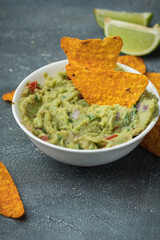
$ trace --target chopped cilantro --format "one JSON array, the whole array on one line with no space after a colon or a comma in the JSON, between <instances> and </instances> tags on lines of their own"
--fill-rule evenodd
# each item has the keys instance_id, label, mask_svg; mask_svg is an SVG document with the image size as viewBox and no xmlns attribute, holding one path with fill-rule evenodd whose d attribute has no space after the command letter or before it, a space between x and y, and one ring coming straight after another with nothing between
<instances>
[{"instance_id":1,"label":"chopped cilantro","mask_svg":"<svg viewBox=\"0 0 160 240\"><path fill-rule=\"evenodd\" d=\"M91 120L89 121L94 121L96 118L96 116L91 115L87 115L87 117Z\"/></svg>"},{"instance_id":2,"label":"chopped cilantro","mask_svg":"<svg viewBox=\"0 0 160 240\"><path fill-rule=\"evenodd\" d=\"M35 95L35 101L37 102L39 100L38 95Z\"/></svg>"},{"instance_id":3,"label":"chopped cilantro","mask_svg":"<svg viewBox=\"0 0 160 240\"><path fill-rule=\"evenodd\" d=\"M39 90L41 87L41 85L38 83L37 85Z\"/></svg>"},{"instance_id":4,"label":"chopped cilantro","mask_svg":"<svg viewBox=\"0 0 160 240\"><path fill-rule=\"evenodd\" d=\"M81 149L82 149L81 145L82 144L78 143L78 148Z\"/></svg>"},{"instance_id":5,"label":"chopped cilantro","mask_svg":"<svg viewBox=\"0 0 160 240\"><path fill-rule=\"evenodd\" d=\"M63 137L62 136L58 136L58 141L60 142L61 141Z\"/></svg>"},{"instance_id":6,"label":"chopped cilantro","mask_svg":"<svg viewBox=\"0 0 160 240\"><path fill-rule=\"evenodd\" d=\"M124 126L128 126L130 122L129 119L129 113L127 113L124 118Z\"/></svg>"},{"instance_id":7,"label":"chopped cilantro","mask_svg":"<svg viewBox=\"0 0 160 240\"><path fill-rule=\"evenodd\" d=\"M46 135L47 133L47 132L45 128L43 128L43 131Z\"/></svg>"},{"instance_id":8,"label":"chopped cilantro","mask_svg":"<svg viewBox=\"0 0 160 240\"><path fill-rule=\"evenodd\" d=\"M67 120L71 123L73 123L73 120L70 118Z\"/></svg>"},{"instance_id":9,"label":"chopped cilantro","mask_svg":"<svg viewBox=\"0 0 160 240\"><path fill-rule=\"evenodd\" d=\"M137 113L137 109L135 108L134 108L131 113L131 116L132 118L135 117L136 113Z\"/></svg>"}]
</instances>

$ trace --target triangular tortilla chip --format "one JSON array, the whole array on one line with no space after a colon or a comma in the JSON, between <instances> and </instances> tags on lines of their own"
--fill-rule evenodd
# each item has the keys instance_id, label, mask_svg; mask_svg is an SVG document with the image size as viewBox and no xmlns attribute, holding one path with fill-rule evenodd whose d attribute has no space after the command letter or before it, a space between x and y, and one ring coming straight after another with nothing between
<instances>
[{"instance_id":1,"label":"triangular tortilla chip","mask_svg":"<svg viewBox=\"0 0 160 240\"><path fill-rule=\"evenodd\" d=\"M152 130L147 134L143 140L140 145L149 151L156 155L160 157L160 120L159 118L156 124Z\"/></svg>"},{"instance_id":2,"label":"triangular tortilla chip","mask_svg":"<svg viewBox=\"0 0 160 240\"><path fill-rule=\"evenodd\" d=\"M4 101L8 101L12 102L13 97L15 92L15 90L4 94L3 94L2 98Z\"/></svg>"},{"instance_id":3,"label":"triangular tortilla chip","mask_svg":"<svg viewBox=\"0 0 160 240\"><path fill-rule=\"evenodd\" d=\"M148 78L153 84L156 88L160 96L160 73L150 72L148 72L145 74Z\"/></svg>"},{"instance_id":4,"label":"triangular tortilla chip","mask_svg":"<svg viewBox=\"0 0 160 240\"><path fill-rule=\"evenodd\" d=\"M142 58L140 57L128 55L122 55L124 56L119 56L118 61L118 62L126 65L140 72L141 73L145 73L146 71L146 67Z\"/></svg>"},{"instance_id":5,"label":"triangular tortilla chip","mask_svg":"<svg viewBox=\"0 0 160 240\"><path fill-rule=\"evenodd\" d=\"M148 84L148 80L145 75L137 74L127 72L113 71L107 71L99 69L95 69L89 70L90 69L79 68L79 66L68 64L66 67L67 74L71 79L74 85L80 92L84 98L89 104L110 105L121 104L119 105L125 106L129 108L136 103Z\"/></svg>"},{"instance_id":6,"label":"triangular tortilla chip","mask_svg":"<svg viewBox=\"0 0 160 240\"><path fill-rule=\"evenodd\" d=\"M25 211L17 189L8 171L1 161L0 164L0 214L1 214L7 217L17 218L21 217L24 213Z\"/></svg>"},{"instance_id":7,"label":"triangular tortilla chip","mask_svg":"<svg viewBox=\"0 0 160 240\"><path fill-rule=\"evenodd\" d=\"M114 36L116 37L110 37L102 39L104 40L98 39L97 39L80 40L76 38L72 38L66 37L62 38L61 42L61 46L66 54L69 61L69 63L77 65L82 67L86 67L90 69L97 69L110 70L114 70L117 62L120 51L122 47L123 43L122 39L118 36Z\"/></svg>"},{"instance_id":8,"label":"triangular tortilla chip","mask_svg":"<svg viewBox=\"0 0 160 240\"><path fill-rule=\"evenodd\" d=\"M160 157L160 118L159 118L156 124L152 130L147 134L143 140L140 145L145 148L149 151L156 155ZM160 73L146 73L146 75L151 82L153 83L157 90L160 95Z\"/></svg>"}]
</instances>

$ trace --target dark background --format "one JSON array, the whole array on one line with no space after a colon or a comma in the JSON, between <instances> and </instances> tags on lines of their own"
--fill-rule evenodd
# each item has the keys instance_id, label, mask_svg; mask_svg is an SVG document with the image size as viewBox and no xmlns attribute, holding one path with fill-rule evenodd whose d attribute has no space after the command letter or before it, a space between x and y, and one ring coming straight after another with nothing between
<instances>
[{"instance_id":1,"label":"dark background","mask_svg":"<svg viewBox=\"0 0 160 240\"><path fill-rule=\"evenodd\" d=\"M107 239L125 240L132 239L160 239L160 159L138 146L132 153L118 161L103 166L91 168L83 168L66 165L48 157L35 147L18 126L13 118L10 104L0 100L0 160L5 164L13 178L22 198L26 212L25 216L18 220L7 218L0 216L0 239L7 240L11 239L15 240L32 239L78 240ZM159 0L136 0L132 1L120 0L69 1L61 0L50 1L22 0L0 0L0 94L14 90L28 74L46 64L66 58L60 46L60 39L65 36L76 37L81 39L92 38L104 38L103 30L97 25L92 12L92 8L106 8L115 10L138 11L151 11L155 15L150 25L160 22L160 7ZM156 51L144 57L145 62L149 72L155 71L160 72L160 51L159 47Z\"/></svg>"}]
</instances>

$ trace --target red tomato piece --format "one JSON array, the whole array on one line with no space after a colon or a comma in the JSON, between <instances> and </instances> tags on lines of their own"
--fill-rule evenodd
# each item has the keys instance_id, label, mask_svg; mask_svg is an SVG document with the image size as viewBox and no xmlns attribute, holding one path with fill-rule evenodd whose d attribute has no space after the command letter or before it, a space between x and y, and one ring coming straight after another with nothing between
<instances>
[{"instance_id":1,"label":"red tomato piece","mask_svg":"<svg viewBox=\"0 0 160 240\"><path fill-rule=\"evenodd\" d=\"M37 88L38 90L38 85L37 81L33 81L35 82L32 82L27 85L29 89L30 89L33 94L35 92L33 91Z\"/></svg>"},{"instance_id":2,"label":"red tomato piece","mask_svg":"<svg viewBox=\"0 0 160 240\"><path fill-rule=\"evenodd\" d=\"M111 136L106 138L106 140L109 140L114 138L118 136L119 135L115 134Z\"/></svg>"},{"instance_id":3,"label":"red tomato piece","mask_svg":"<svg viewBox=\"0 0 160 240\"><path fill-rule=\"evenodd\" d=\"M49 139L47 135L40 137L41 140L46 141Z\"/></svg>"}]
</instances>

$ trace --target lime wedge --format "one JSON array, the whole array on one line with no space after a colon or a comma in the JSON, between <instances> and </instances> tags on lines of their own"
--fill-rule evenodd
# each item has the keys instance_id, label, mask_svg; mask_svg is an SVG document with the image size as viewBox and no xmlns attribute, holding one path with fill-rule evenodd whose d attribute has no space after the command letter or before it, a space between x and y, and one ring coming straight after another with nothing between
<instances>
[{"instance_id":1,"label":"lime wedge","mask_svg":"<svg viewBox=\"0 0 160 240\"><path fill-rule=\"evenodd\" d=\"M106 37L117 36L117 35L121 37L123 41L123 46L121 50L122 53L138 56L146 55L156 49L156 48L159 44L160 40L160 25L158 24L151 28L143 26L137 24L133 24L125 22L113 20L107 17L104 21L104 33Z\"/></svg>"},{"instance_id":2,"label":"lime wedge","mask_svg":"<svg viewBox=\"0 0 160 240\"><path fill-rule=\"evenodd\" d=\"M97 22L100 27L103 28L104 28L104 19L108 17L117 20L124 21L128 22L142 25L147 26L148 26L149 22L151 19L153 15L151 12L147 12L139 13L135 12L117 11L113 11L106 9L94 9L93 11Z\"/></svg>"}]
</instances>

